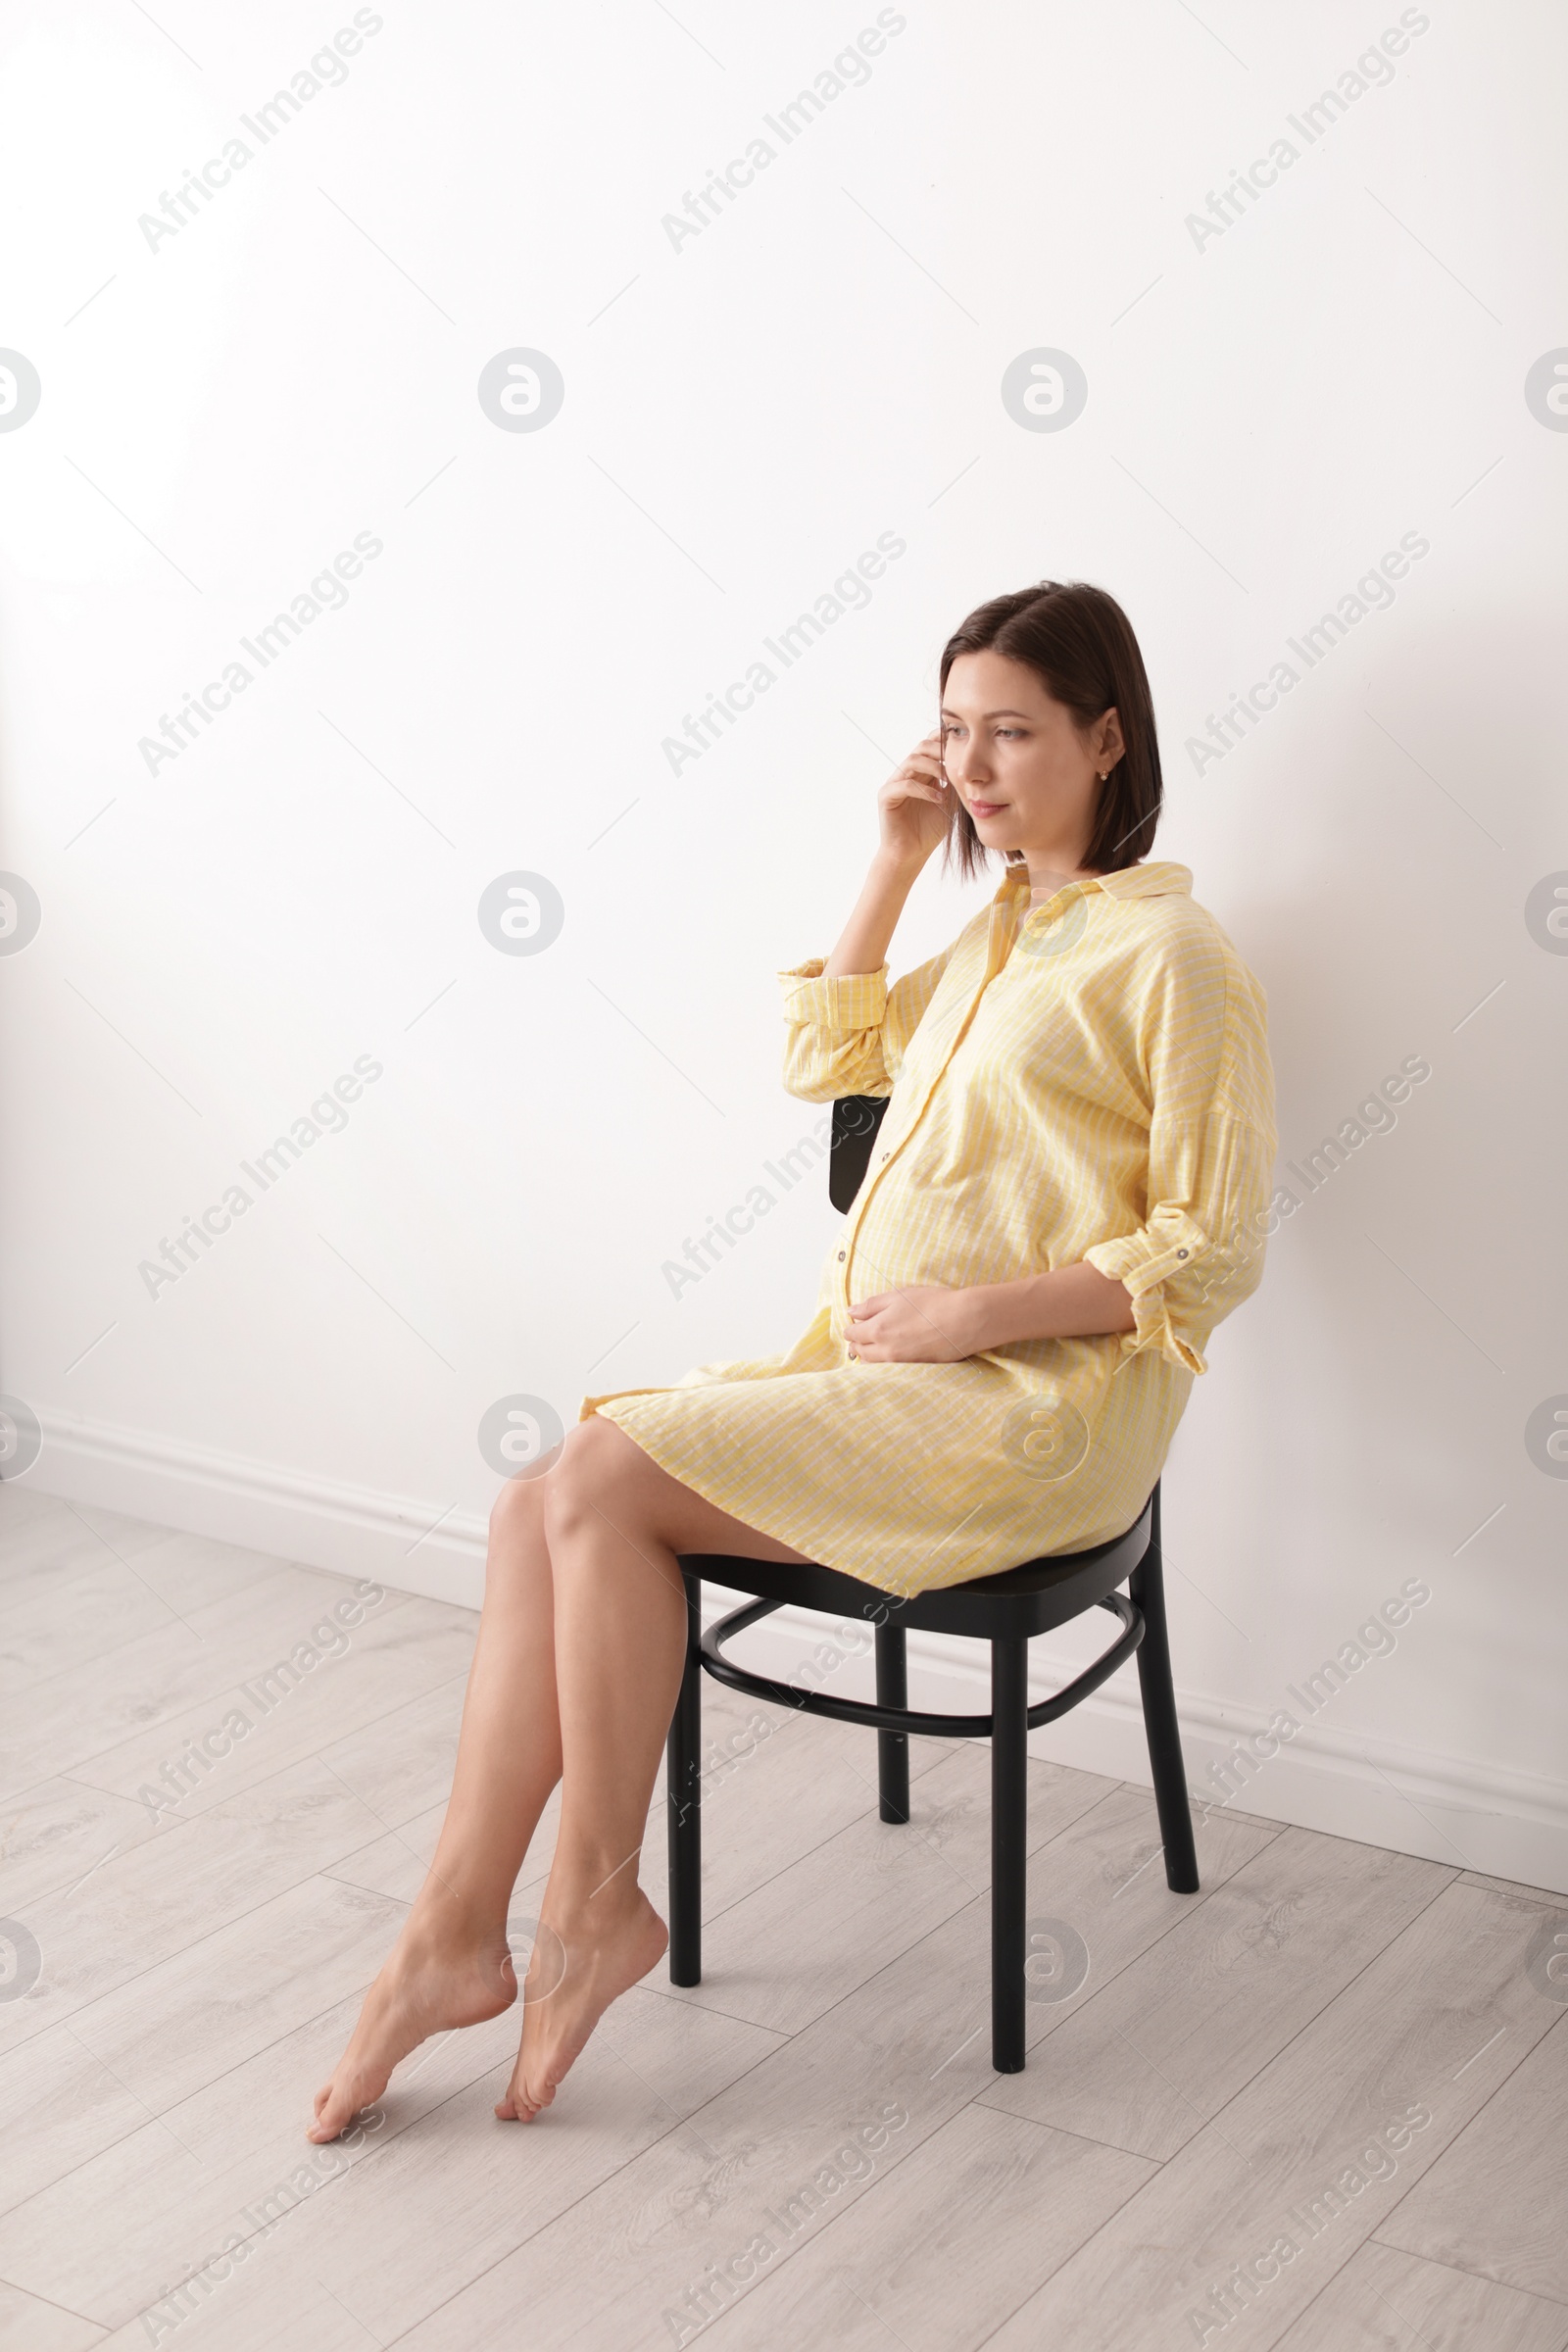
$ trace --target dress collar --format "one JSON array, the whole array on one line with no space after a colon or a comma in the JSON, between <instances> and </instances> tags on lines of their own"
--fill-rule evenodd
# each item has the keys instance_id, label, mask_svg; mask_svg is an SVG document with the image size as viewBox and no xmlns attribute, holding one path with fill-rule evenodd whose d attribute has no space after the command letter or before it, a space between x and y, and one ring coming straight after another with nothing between
<instances>
[{"instance_id":1,"label":"dress collar","mask_svg":"<svg viewBox=\"0 0 1568 2352\"><path fill-rule=\"evenodd\" d=\"M1192 869L1174 861L1162 860L1137 864L1064 886L1061 892L1077 890L1085 894L1098 890L1118 898L1139 898L1190 893L1193 879ZM1007 870L996 895L999 904L1018 897L1027 902L1030 887L1027 867L1021 864Z\"/></svg>"}]
</instances>

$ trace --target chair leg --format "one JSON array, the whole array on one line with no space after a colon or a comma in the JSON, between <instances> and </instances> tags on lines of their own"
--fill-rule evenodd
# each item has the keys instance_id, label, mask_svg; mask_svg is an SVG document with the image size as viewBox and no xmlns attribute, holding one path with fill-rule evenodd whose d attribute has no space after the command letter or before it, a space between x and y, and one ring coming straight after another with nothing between
<instances>
[{"instance_id":1,"label":"chair leg","mask_svg":"<svg viewBox=\"0 0 1568 2352\"><path fill-rule=\"evenodd\" d=\"M666 1796L669 1930L668 1962L670 1983L682 1987L701 1983L701 1753L700 1578L682 1568L687 1603L687 1649L683 1676L669 1729L666 1745Z\"/></svg>"},{"instance_id":2,"label":"chair leg","mask_svg":"<svg viewBox=\"0 0 1568 2352\"><path fill-rule=\"evenodd\" d=\"M1174 1694L1163 1586L1159 1489L1157 1481L1152 1497L1152 1530L1149 1550L1129 1580L1129 1594L1144 1616L1146 1631L1137 1655L1146 1731L1169 1887L1180 1892L1198 1891L1200 1880Z\"/></svg>"},{"instance_id":3,"label":"chair leg","mask_svg":"<svg viewBox=\"0 0 1568 2352\"><path fill-rule=\"evenodd\" d=\"M992 1883L993 2067L1002 2074L1024 2069L1027 1827L1027 1640L1006 1636L992 1641Z\"/></svg>"},{"instance_id":4,"label":"chair leg","mask_svg":"<svg viewBox=\"0 0 1568 2352\"><path fill-rule=\"evenodd\" d=\"M906 1824L910 1818L908 1741L906 1735L878 1732L879 1817L883 1823ZM889 1624L875 1629L876 1700L880 1706L906 1708L907 1704L906 1628Z\"/></svg>"}]
</instances>

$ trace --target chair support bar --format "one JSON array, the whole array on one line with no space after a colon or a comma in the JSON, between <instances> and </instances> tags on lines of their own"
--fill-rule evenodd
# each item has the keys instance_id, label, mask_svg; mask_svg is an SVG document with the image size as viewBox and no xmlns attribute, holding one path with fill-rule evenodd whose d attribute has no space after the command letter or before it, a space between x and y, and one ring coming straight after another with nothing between
<instances>
[{"instance_id":1,"label":"chair support bar","mask_svg":"<svg viewBox=\"0 0 1568 2352\"><path fill-rule=\"evenodd\" d=\"M700 1637L700 1663L710 1676L734 1690L787 1707L888 1732L947 1738L990 1738L993 1732L993 1714L939 1714L831 1696L818 1691L808 1691L738 1666L723 1655L722 1644L784 1604L775 1600L758 1600L724 1616ZM1092 1664L1058 1691L1027 1709L1030 1730L1058 1719L1104 1683L1142 1643L1146 1629L1144 1615L1128 1594L1116 1591L1097 1603L1117 1617L1124 1631Z\"/></svg>"}]
</instances>

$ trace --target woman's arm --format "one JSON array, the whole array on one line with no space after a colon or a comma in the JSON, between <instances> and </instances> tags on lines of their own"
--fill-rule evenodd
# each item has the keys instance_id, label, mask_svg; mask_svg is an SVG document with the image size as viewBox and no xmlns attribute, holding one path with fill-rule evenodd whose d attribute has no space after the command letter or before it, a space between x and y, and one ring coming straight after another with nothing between
<instances>
[{"instance_id":1,"label":"woman's arm","mask_svg":"<svg viewBox=\"0 0 1568 2352\"><path fill-rule=\"evenodd\" d=\"M880 972L896 926L914 880L947 833L953 795L941 777L940 735L926 737L882 788L879 797L879 843L867 878L845 928L823 970L827 979Z\"/></svg>"},{"instance_id":2,"label":"woman's arm","mask_svg":"<svg viewBox=\"0 0 1568 2352\"><path fill-rule=\"evenodd\" d=\"M863 1361L956 1361L1020 1341L1120 1334L1136 1328L1132 1298L1123 1284L1081 1262L1050 1272L1005 1282L954 1289L926 1285L878 1295L851 1306L846 1338L853 1352Z\"/></svg>"},{"instance_id":3,"label":"woman's arm","mask_svg":"<svg viewBox=\"0 0 1568 2352\"><path fill-rule=\"evenodd\" d=\"M1135 1328L1132 1298L1121 1281L1104 1275L1085 1260L1052 1272L992 1285L976 1286L965 1295L975 1300L973 1311L986 1335L981 1348L1001 1347L1015 1341L1118 1334Z\"/></svg>"},{"instance_id":4,"label":"woman's arm","mask_svg":"<svg viewBox=\"0 0 1568 2352\"><path fill-rule=\"evenodd\" d=\"M896 1077L905 1047L932 999L952 951L944 951L888 988L885 958L894 929L913 883L948 828L951 791L940 779L940 737L929 735L880 789L878 847L858 902L827 964L814 958L782 974L787 1026L783 1080L788 1091L806 1101L822 1102L853 1095L886 1096Z\"/></svg>"},{"instance_id":5,"label":"woman's arm","mask_svg":"<svg viewBox=\"0 0 1568 2352\"><path fill-rule=\"evenodd\" d=\"M923 861L897 860L879 850L850 917L824 967L824 977L835 978L873 974L882 970L897 922Z\"/></svg>"}]
</instances>

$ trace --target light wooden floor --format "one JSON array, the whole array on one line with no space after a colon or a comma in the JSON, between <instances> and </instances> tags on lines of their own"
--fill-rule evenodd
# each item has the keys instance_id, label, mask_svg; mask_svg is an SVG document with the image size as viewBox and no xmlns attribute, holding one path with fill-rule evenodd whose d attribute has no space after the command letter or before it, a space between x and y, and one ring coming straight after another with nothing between
<instances>
[{"instance_id":1,"label":"light wooden floor","mask_svg":"<svg viewBox=\"0 0 1568 2352\"><path fill-rule=\"evenodd\" d=\"M1568 2019L1540 1952L1568 1902L1445 1867L1228 1813L1200 1828L1200 1897L1165 1889L1147 1791L1043 1763L1031 1767L1031 1917L1066 1923L1087 1947L1088 1976L1068 1999L1031 2001L1028 2070L1001 2079L988 2065L987 1750L918 1742L913 1825L877 1823L870 1737L747 1704L708 1683L707 1983L681 1994L657 1973L612 2012L550 2117L530 2129L492 2120L516 2036L513 2018L449 2037L408 2065L359 2147L312 2152L302 2123L434 1845L475 1622L466 1611L393 1594L265 1714L256 1682L352 1590L342 1579L8 1488L0 1491L0 1909L13 1924L0 1950L0 2346L44 2352L173 2342L189 2352L342 2352L394 2343L417 2352L563 2345L611 2352L710 2338L725 2352L825 2344L852 2352L1129 2352L1200 2343L1304 2352L1558 2352L1568 2341ZM161 1820L137 1792L237 1707L253 1727ZM549 1857L538 1853L516 1897L519 1933ZM662 1805L644 1874L662 1903Z\"/></svg>"}]
</instances>

